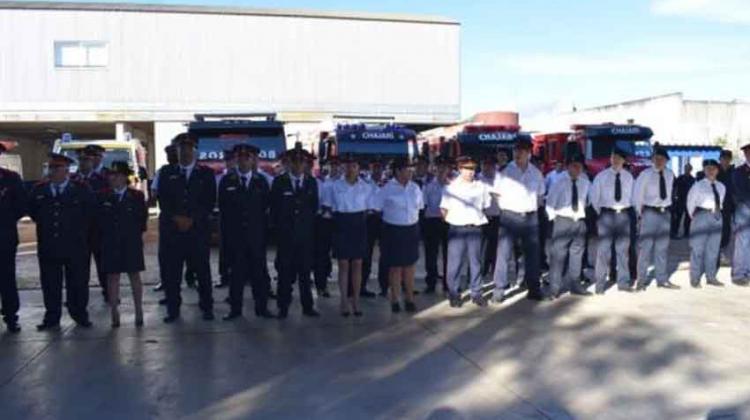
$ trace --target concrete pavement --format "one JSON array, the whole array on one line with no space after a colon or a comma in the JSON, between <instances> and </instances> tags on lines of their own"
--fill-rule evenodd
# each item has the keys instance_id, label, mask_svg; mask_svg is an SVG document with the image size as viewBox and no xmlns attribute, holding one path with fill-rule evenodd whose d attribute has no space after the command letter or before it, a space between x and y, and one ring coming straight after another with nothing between
<instances>
[{"instance_id":1,"label":"concrete pavement","mask_svg":"<svg viewBox=\"0 0 750 420\"><path fill-rule=\"evenodd\" d=\"M92 293L93 330L74 328L66 316L63 331L43 334L32 329L43 313L39 291L23 291L22 334L0 336L0 411L3 419L196 418L298 418L325 419L418 418L441 419L505 418L658 419L741 418L750 406L750 332L747 328L749 289L739 287L688 289L687 272L677 271L672 279L685 288L679 291L649 289L645 294L629 295L610 290L606 296L587 298L566 297L553 303L533 304L518 296L500 306L481 309L468 305L456 311L437 297L419 296L420 312L415 316L390 314L387 303L381 299L366 302L364 319L344 319L337 315L336 299L318 300L324 317L318 320L303 319L296 304L288 321L260 320L250 317L236 322L200 321L195 293L188 290L183 322L169 327L160 322L163 310L156 304L157 294L148 293L145 329L135 330L126 288L122 329L113 332L109 327L108 314L98 295ZM217 316L227 311L224 304L217 304Z\"/></svg>"}]
</instances>

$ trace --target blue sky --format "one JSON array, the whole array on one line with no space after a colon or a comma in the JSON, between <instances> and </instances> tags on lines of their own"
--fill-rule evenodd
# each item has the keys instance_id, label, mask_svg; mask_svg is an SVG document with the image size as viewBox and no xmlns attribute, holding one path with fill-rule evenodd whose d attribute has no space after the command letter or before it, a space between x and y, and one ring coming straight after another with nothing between
<instances>
[{"instance_id":1,"label":"blue sky","mask_svg":"<svg viewBox=\"0 0 750 420\"><path fill-rule=\"evenodd\" d=\"M694 99L750 99L750 0L452 0L448 1L426 0L179 0L158 2L333 10L427 14L447 16L462 23L462 108L465 116L484 110L509 109L521 111L526 116L567 109L574 105L578 108L679 91Z\"/></svg>"}]
</instances>

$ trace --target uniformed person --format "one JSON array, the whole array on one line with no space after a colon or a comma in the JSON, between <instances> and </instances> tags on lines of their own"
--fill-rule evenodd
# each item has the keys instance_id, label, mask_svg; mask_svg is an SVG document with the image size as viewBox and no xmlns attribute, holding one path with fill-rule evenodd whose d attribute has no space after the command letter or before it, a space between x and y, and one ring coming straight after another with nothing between
<instances>
[{"instance_id":1,"label":"uniformed person","mask_svg":"<svg viewBox=\"0 0 750 420\"><path fill-rule=\"evenodd\" d=\"M652 260L654 268L658 288L673 289L680 289L669 280L668 260L671 224L671 212L674 178L673 172L666 167L669 157L668 153L664 148L655 147L652 158L652 166L642 171L635 183L632 195L633 206L636 213L640 218L638 237L637 277L637 290L641 291L646 289L649 282L647 276Z\"/></svg>"},{"instance_id":2,"label":"uniformed person","mask_svg":"<svg viewBox=\"0 0 750 420\"><path fill-rule=\"evenodd\" d=\"M590 194L591 204L598 215L597 226L598 234L597 255L595 267L596 294L604 294L612 256L612 246L614 242L616 255L617 277L618 289L626 292L633 292L630 282L629 261L629 252L631 229L631 219L629 213L632 209L633 177L624 167L628 153L616 147L611 154L611 166L601 172L595 177Z\"/></svg>"},{"instance_id":3,"label":"uniformed person","mask_svg":"<svg viewBox=\"0 0 750 420\"><path fill-rule=\"evenodd\" d=\"M151 183L151 197L158 201L158 189L159 179L164 168L172 165L176 165L178 161L176 147L172 144L166 146L164 150L167 160L167 164L163 165L155 174ZM165 279L164 270L166 265L163 261L163 241L159 241L157 255L159 266L159 283L154 287L154 291L164 291L164 277ZM162 225L160 222L159 227L159 238L164 234L162 230ZM160 300L160 304L166 304L166 299Z\"/></svg>"},{"instance_id":4,"label":"uniformed person","mask_svg":"<svg viewBox=\"0 0 750 420\"><path fill-rule=\"evenodd\" d=\"M145 270L143 246L143 233L147 231L148 213L144 194L139 190L129 187L129 179L134 173L126 161L114 161L109 171L109 188L98 193L97 222L100 239L101 269L107 278L112 327L116 328L120 326L119 302L120 278L121 273L127 273L129 278L132 291L135 313L135 326L143 326L142 300L143 290L140 272Z\"/></svg>"},{"instance_id":5,"label":"uniformed person","mask_svg":"<svg viewBox=\"0 0 750 420\"><path fill-rule=\"evenodd\" d=\"M587 231L586 220L586 208L588 204L588 194L591 185L585 172L585 157L579 153L567 157L566 161L567 171L562 173L550 186L546 201L546 211L553 224L550 253L550 294L553 298L557 298L568 291L572 294L587 296L591 294L580 282Z\"/></svg>"},{"instance_id":6,"label":"uniformed person","mask_svg":"<svg viewBox=\"0 0 750 420\"><path fill-rule=\"evenodd\" d=\"M77 181L81 182L89 186L95 195L96 194L108 188L108 179L105 178L106 173L102 168L99 173L95 170L97 166L100 166L104 149L100 146L96 145L88 145L78 150L78 170L71 178ZM95 267L97 274L97 278L105 303L109 303L108 294L108 283L106 274L101 269L100 235L97 223L91 223L89 231L89 247L90 255L89 260L93 257ZM90 264L87 269L86 277L90 279Z\"/></svg>"},{"instance_id":7,"label":"uniformed person","mask_svg":"<svg viewBox=\"0 0 750 420\"><path fill-rule=\"evenodd\" d=\"M676 239L681 237L679 228L684 227L684 236L689 236L691 218L687 212L687 198L689 191L696 181L692 174L693 166L687 163L684 167L684 173L676 178L674 188L673 196L672 217L671 236Z\"/></svg>"},{"instance_id":8,"label":"uniformed person","mask_svg":"<svg viewBox=\"0 0 750 420\"><path fill-rule=\"evenodd\" d=\"M367 286L372 270L375 245L379 245L379 238L382 222L380 214L371 210L367 216L367 236L368 246L367 253L362 264L362 287L360 293L362 297L369 298L375 298L375 293L368 290ZM376 158L369 163L369 170L365 174L365 180L371 184L375 190L379 190L387 180L384 170L383 163L379 158ZM388 285L388 278L387 269L383 264L384 260L379 258L378 271L378 281L380 288L380 295L384 297L387 295Z\"/></svg>"},{"instance_id":9,"label":"uniformed person","mask_svg":"<svg viewBox=\"0 0 750 420\"><path fill-rule=\"evenodd\" d=\"M331 297L328 288L328 280L332 273L332 255L331 257L333 228L334 225L333 216L330 209L323 205L328 199L332 185L341 177L339 161L337 157L331 157L327 161L328 170L326 174L322 175L317 179L319 195L319 199L321 204L319 211L316 217L315 234L315 250L314 275L314 281L318 296L326 298Z\"/></svg>"},{"instance_id":10,"label":"uniformed person","mask_svg":"<svg viewBox=\"0 0 750 420\"><path fill-rule=\"evenodd\" d=\"M104 166L103 160L106 149L101 146L96 144L95 144L85 146L89 150L86 152L92 156L93 164L93 171L102 177L105 181L105 186L108 178L108 168Z\"/></svg>"},{"instance_id":11,"label":"uniformed person","mask_svg":"<svg viewBox=\"0 0 750 420\"><path fill-rule=\"evenodd\" d=\"M401 312L400 295L404 290L404 309L411 313L416 312L416 306L414 300L414 285L415 265L419 258L419 248L420 236L419 215L424 207L423 195L419 186L411 180L413 170L407 158L396 158L390 167L394 177L374 195L374 203L373 208L381 213L383 222L381 233L381 256L389 270L391 312L396 313Z\"/></svg>"},{"instance_id":12,"label":"uniformed person","mask_svg":"<svg viewBox=\"0 0 750 420\"><path fill-rule=\"evenodd\" d=\"M735 168L733 161L733 155L732 150L721 150L719 162L720 170L717 179L726 187L726 196L722 210L723 222L721 248L727 260L731 261L734 254L734 238L733 219L736 213L736 201L734 197L735 189L733 185Z\"/></svg>"},{"instance_id":13,"label":"uniformed person","mask_svg":"<svg viewBox=\"0 0 750 420\"><path fill-rule=\"evenodd\" d=\"M32 190L29 203L29 214L36 223L40 277L46 311L42 323L36 327L40 331L59 327L62 309L62 290L64 281L66 292L66 303L70 316L79 326L87 328L91 326L87 310L89 294L87 268L90 264L88 239L89 225L92 221L95 211L95 198L91 190L86 184L70 179L69 168L73 160L63 155L51 153L48 163L48 180L36 185Z\"/></svg>"},{"instance_id":14,"label":"uniformed person","mask_svg":"<svg viewBox=\"0 0 750 420\"><path fill-rule=\"evenodd\" d=\"M447 265L448 226L443 218L440 207L443 191L450 182L453 169L453 161L447 157L439 156L435 161L437 168L437 173L431 182L427 184L423 190L423 200L425 204L424 217L424 260L426 275L425 281L426 285L425 294L434 294L437 285L438 279L442 277L443 291L448 292L446 280ZM438 251L442 251L442 271L438 271Z\"/></svg>"},{"instance_id":15,"label":"uniformed person","mask_svg":"<svg viewBox=\"0 0 750 420\"><path fill-rule=\"evenodd\" d=\"M267 308L270 280L263 274L263 266L266 262L266 235L267 217L270 200L270 192L266 179L255 170L259 149L249 144L239 144L234 147L233 152L237 160L237 168L222 178L219 187L219 206L222 223L222 235L224 246L224 256L228 268L230 293L229 298L231 310L224 320L231 320L242 316L244 288L249 279L252 288L256 317L269 318L275 317Z\"/></svg>"},{"instance_id":16,"label":"uniformed person","mask_svg":"<svg viewBox=\"0 0 750 420\"><path fill-rule=\"evenodd\" d=\"M448 257L446 279L449 291L449 301L451 307L458 308L462 306L463 302L460 295L461 269L465 260L468 260L469 270L469 285L472 302L482 308L487 305L481 291L481 229L488 221L484 212L491 204L490 189L482 182L475 179L476 163L472 158L464 156L457 159L459 174L456 179L446 186L443 192L440 204L441 211L445 220L449 226L448 235Z\"/></svg>"},{"instance_id":17,"label":"uniformed person","mask_svg":"<svg viewBox=\"0 0 750 420\"><path fill-rule=\"evenodd\" d=\"M733 170L731 182L731 187L735 204L734 223L735 238L734 249L734 257L732 263L732 278L734 283L741 286L747 286L750 282L750 232L750 143L743 146L741 150L744 154L746 162Z\"/></svg>"},{"instance_id":18,"label":"uniformed person","mask_svg":"<svg viewBox=\"0 0 750 420\"><path fill-rule=\"evenodd\" d=\"M688 216L692 219L689 242L691 251L690 262L690 282L692 287L701 288L701 278L705 274L708 285L720 287L724 284L717 280L718 262L722 232L722 208L726 195L726 188L717 178L719 171L719 163L714 160L704 160L703 165L704 178L693 185L689 191L686 204Z\"/></svg>"},{"instance_id":19,"label":"uniformed person","mask_svg":"<svg viewBox=\"0 0 750 420\"><path fill-rule=\"evenodd\" d=\"M229 286L229 276L230 278L229 268L225 254L225 242L223 233L225 229L223 218L219 215L220 232L219 261L219 270L220 278L215 287L218 288L223 288ZM219 186L221 181L226 175L236 171L237 163L237 159L232 148L223 152L223 158L225 167L223 171L215 176L218 191Z\"/></svg>"},{"instance_id":20,"label":"uniformed person","mask_svg":"<svg viewBox=\"0 0 750 420\"><path fill-rule=\"evenodd\" d=\"M494 278L495 287L494 300L499 303L504 300L504 293L509 283L508 275L514 241L520 241L524 259L524 281L528 289L527 298L533 300L543 300L545 297L541 289L540 274L541 276L540 263L539 221L538 208L542 206L544 193L544 178L541 172L530 163L532 145L529 140L521 139L514 145L514 159L496 178L492 191L497 197L500 209L500 228Z\"/></svg>"},{"instance_id":21,"label":"uniformed person","mask_svg":"<svg viewBox=\"0 0 750 420\"><path fill-rule=\"evenodd\" d=\"M164 319L164 323L171 323L180 318L181 295L180 286L183 270L186 266L195 271L198 284L199 304L204 320L214 320L210 260L210 233L209 216L213 210L216 199L216 185L213 171L196 163L197 138L193 134L184 133L177 136L173 141L178 153L178 163L162 168L158 186L158 196L161 208L160 221L161 240L163 245L164 278L167 303L167 315Z\"/></svg>"},{"instance_id":22,"label":"uniformed person","mask_svg":"<svg viewBox=\"0 0 750 420\"><path fill-rule=\"evenodd\" d=\"M278 248L277 249L279 278L278 282L277 301L280 319L286 318L292 299L292 285L297 282L304 316L319 317L319 313L315 310L310 281L314 250L314 224L319 204L319 199L316 181L311 177L305 175L304 170L307 152L301 149L293 149L286 153L289 160L289 171L274 179L271 191L271 217L276 230Z\"/></svg>"},{"instance_id":23,"label":"uniformed person","mask_svg":"<svg viewBox=\"0 0 750 420\"><path fill-rule=\"evenodd\" d=\"M367 211L371 209L371 201L376 189L372 185L360 178L359 173L359 164L353 156L346 155L340 158L344 166L344 172L342 177L332 182L327 192L323 205L324 211L333 213L333 230L332 234L333 254L338 263L338 279L340 295L340 312L343 317L348 317L352 312L357 318L363 315L359 304L362 267L362 261L367 253Z\"/></svg>"},{"instance_id":24,"label":"uniformed person","mask_svg":"<svg viewBox=\"0 0 750 420\"><path fill-rule=\"evenodd\" d=\"M17 313L20 305L16 279L16 253L19 240L17 226L18 220L25 214L27 198L20 175L4 168L0 168L0 301L3 318L9 332L14 333L20 332L21 328L18 323ZM0 156L6 151L5 146L0 142Z\"/></svg>"},{"instance_id":25,"label":"uniformed person","mask_svg":"<svg viewBox=\"0 0 750 420\"><path fill-rule=\"evenodd\" d=\"M494 272L495 264L497 254L497 250L500 215L500 210L497 199L493 196L491 200L491 206L485 210L488 219L488 223L482 227L482 277ZM496 157L491 155L483 157L481 165L481 171L478 176L478 180L486 184L488 188L492 189L497 173L497 161Z\"/></svg>"}]
</instances>

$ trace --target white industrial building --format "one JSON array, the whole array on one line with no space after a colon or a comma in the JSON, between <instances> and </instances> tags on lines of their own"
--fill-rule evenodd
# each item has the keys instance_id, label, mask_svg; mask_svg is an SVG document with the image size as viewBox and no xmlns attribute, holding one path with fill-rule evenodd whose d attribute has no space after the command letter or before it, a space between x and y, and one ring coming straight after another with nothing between
<instances>
[{"instance_id":1,"label":"white industrial building","mask_svg":"<svg viewBox=\"0 0 750 420\"><path fill-rule=\"evenodd\" d=\"M26 178L37 176L50 143L67 131L80 138L112 138L130 133L144 142L150 153L150 170L163 161L162 147L197 113L233 113L272 112L288 124L286 130L298 139L316 125L354 119L390 121L428 127L449 124L460 120L460 25L456 21L436 17L215 7L88 3L0 2L0 137L19 139Z\"/></svg>"},{"instance_id":2,"label":"white industrial building","mask_svg":"<svg viewBox=\"0 0 750 420\"><path fill-rule=\"evenodd\" d=\"M685 98L681 92L639 99L613 104L578 110L558 115L550 120L557 129L567 128L573 124L589 124L609 122L618 123L635 123L651 127L654 132L653 140L664 144L680 146L723 146L737 151L742 145L750 142L750 103L736 100L728 101L694 100Z\"/></svg>"}]
</instances>

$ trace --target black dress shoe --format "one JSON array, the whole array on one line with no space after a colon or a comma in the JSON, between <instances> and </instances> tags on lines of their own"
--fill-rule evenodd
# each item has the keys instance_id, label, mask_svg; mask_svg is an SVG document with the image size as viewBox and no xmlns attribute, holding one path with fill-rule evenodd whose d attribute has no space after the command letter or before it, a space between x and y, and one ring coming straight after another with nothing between
<instances>
[{"instance_id":1,"label":"black dress shoe","mask_svg":"<svg viewBox=\"0 0 750 420\"><path fill-rule=\"evenodd\" d=\"M591 296L594 294L586 290L574 290L570 292L572 295L583 296Z\"/></svg>"},{"instance_id":2,"label":"black dress shoe","mask_svg":"<svg viewBox=\"0 0 750 420\"><path fill-rule=\"evenodd\" d=\"M223 317L224 322L225 321L229 321L242 317L242 312L240 311L231 311L231 312Z\"/></svg>"},{"instance_id":3,"label":"black dress shoe","mask_svg":"<svg viewBox=\"0 0 750 420\"><path fill-rule=\"evenodd\" d=\"M331 296L327 289L318 289L318 291L317 293L319 297L328 298L332 297Z\"/></svg>"},{"instance_id":4,"label":"black dress shoe","mask_svg":"<svg viewBox=\"0 0 750 420\"><path fill-rule=\"evenodd\" d=\"M363 312L359 310L355 310L353 313L355 318L361 318L363 316Z\"/></svg>"},{"instance_id":5,"label":"black dress shoe","mask_svg":"<svg viewBox=\"0 0 750 420\"><path fill-rule=\"evenodd\" d=\"M454 308L458 308L462 307L463 303L463 301L460 296L456 295L450 297L449 300L450 307Z\"/></svg>"},{"instance_id":6,"label":"black dress shoe","mask_svg":"<svg viewBox=\"0 0 750 420\"><path fill-rule=\"evenodd\" d=\"M91 328L93 325L90 320L86 319L82 320L75 320L77 326L84 328Z\"/></svg>"},{"instance_id":7,"label":"black dress shoe","mask_svg":"<svg viewBox=\"0 0 750 420\"><path fill-rule=\"evenodd\" d=\"M21 329L20 325L16 322L11 322L7 324L7 331L13 334L19 333L21 330Z\"/></svg>"},{"instance_id":8,"label":"black dress shoe","mask_svg":"<svg viewBox=\"0 0 750 420\"><path fill-rule=\"evenodd\" d=\"M709 285L717 287L722 287L726 286L721 282L715 279L711 280L708 280L707 283Z\"/></svg>"},{"instance_id":9,"label":"black dress shoe","mask_svg":"<svg viewBox=\"0 0 750 420\"><path fill-rule=\"evenodd\" d=\"M158 301L159 306L160 305L167 305L167 299L165 298L163 298Z\"/></svg>"},{"instance_id":10,"label":"black dress shoe","mask_svg":"<svg viewBox=\"0 0 750 420\"><path fill-rule=\"evenodd\" d=\"M415 313L417 310L416 306L414 302L407 301L404 303L405 311L411 313Z\"/></svg>"},{"instance_id":11,"label":"black dress shoe","mask_svg":"<svg viewBox=\"0 0 750 420\"><path fill-rule=\"evenodd\" d=\"M219 289L228 287L228 284L223 282L220 282L215 285L215 288Z\"/></svg>"},{"instance_id":12,"label":"black dress shoe","mask_svg":"<svg viewBox=\"0 0 750 420\"><path fill-rule=\"evenodd\" d=\"M362 289L360 292L360 296L366 298L375 298L376 296L376 294L366 289Z\"/></svg>"},{"instance_id":13,"label":"black dress shoe","mask_svg":"<svg viewBox=\"0 0 750 420\"><path fill-rule=\"evenodd\" d=\"M550 300L552 298L543 295L539 293L531 293L527 294L527 299L530 300L539 302L544 301Z\"/></svg>"},{"instance_id":14,"label":"black dress shoe","mask_svg":"<svg viewBox=\"0 0 750 420\"><path fill-rule=\"evenodd\" d=\"M701 289L702 287L700 283L701 282L694 283L696 282L691 282L691 287L695 289Z\"/></svg>"},{"instance_id":15,"label":"black dress shoe","mask_svg":"<svg viewBox=\"0 0 750 420\"><path fill-rule=\"evenodd\" d=\"M312 309L307 309L303 310L303 315L307 317L315 318L319 318L320 317L320 313L316 311L317 310L310 308Z\"/></svg>"},{"instance_id":16,"label":"black dress shoe","mask_svg":"<svg viewBox=\"0 0 750 420\"><path fill-rule=\"evenodd\" d=\"M472 298L472 303L473 303L477 306L482 307L486 307L487 305L487 301L481 296L477 296Z\"/></svg>"},{"instance_id":17,"label":"black dress shoe","mask_svg":"<svg viewBox=\"0 0 750 420\"><path fill-rule=\"evenodd\" d=\"M275 318L275 315L272 313L267 309L259 309L261 310L256 309L255 312L256 317L260 318L269 319Z\"/></svg>"},{"instance_id":18,"label":"black dress shoe","mask_svg":"<svg viewBox=\"0 0 750 420\"><path fill-rule=\"evenodd\" d=\"M158 283L153 289L153 291L158 292L162 291L164 290L164 286L163 283Z\"/></svg>"},{"instance_id":19,"label":"black dress shoe","mask_svg":"<svg viewBox=\"0 0 750 420\"><path fill-rule=\"evenodd\" d=\"M59 321L58 323L49 322L45 321L40 324L36 326L37 331L44 331L48 330L59 329L60 327Z\"/></svg>"},{"instance_id":20,"label":"black dress shoe","mask_svg":"<svg viewBox=\"0 0 750 420\"><path fill-rule=\"evenodd\" d=\"M288 308L280 308L279 311L277 318L280 319L286 319L288 316Z\"/></svg>"},{"instance_id":21,"label":"black dress shoe","mask_svg":"<svg viewBox=\"0 0 750 420\"><path fill-rule=\"evenodd\" d=\"M748 281L745 279L734 279L736 280L732 280L732 283L737 286L743 287L747 287L748 285Z\"/></svg>"},{"instance_id":22,"label":"black dress shoe","mask_svg":"<svg viewBox=\"0 0 750 420\"><path fill-rule=\"evenodd\" d=\"M202 315L202 319L206 321L213 321L215 318L214 313L211 311L204 311Z\"/></svg>"},{"instance_id":23,"label":"black dress shoe","mask_svg":"<svg viewBox=\"0 0 750 420\"><path fill-rule=\"evenodd\" d=\"M173 323L179 319L181 317L178 315L169 315L164 318L163 317L163 322L167 324Z\"/></svg>"},{"instance_id":24,"label":"black dress shoe","mask_svg":"<svg viewBox=\"0 0 750 420\"><path fill-rule=\"evenodd\" d=\"M391 304L391 312L395 314L396 313L400 313L401 311L401 307L399 303L397 302Z\"/></svg>"},{"instance_id":25,"label":"black dress shoe","mask_svg":"<svg viewBox=\"0 0 750 420\"><path fill-rule=\"evenodd\" d=\"M618 291L628 293L633 293L634 291L633 287L631 286L618 286Z\"/></svg>"},{"instance_id":26,"label":"black dress shoe","mask_svg":"<svg viewBox=\"0 0 750 420\"><path fill-rule=\"evenodd\" d=\"M424 294L430 295L434 294L436 290L435 286L427 286L423 291Z\"/></svg>"},{"instance_id":27,"label":"black dress shoe","mask_svg":"<svg viewBox=\"0 0 750 420\"><path fill-rule=\"evenodd\" d=\"M680 288L681 287L677 285L668 281L667 282L660 284L657 285L658 288L660 288L672 290L679 290Z\"/></svg>"},{"instance_id":28,"label":"black dress shoe","mask_svg":"<svg viewBox=\"0 0 750 420\"><path fill-rule=\"evenodd\" d=\"M645 291L647 290L647 286L644 284L638 284L635 290L636 292L640 292Z\"/></svg>"}]
</instances>

